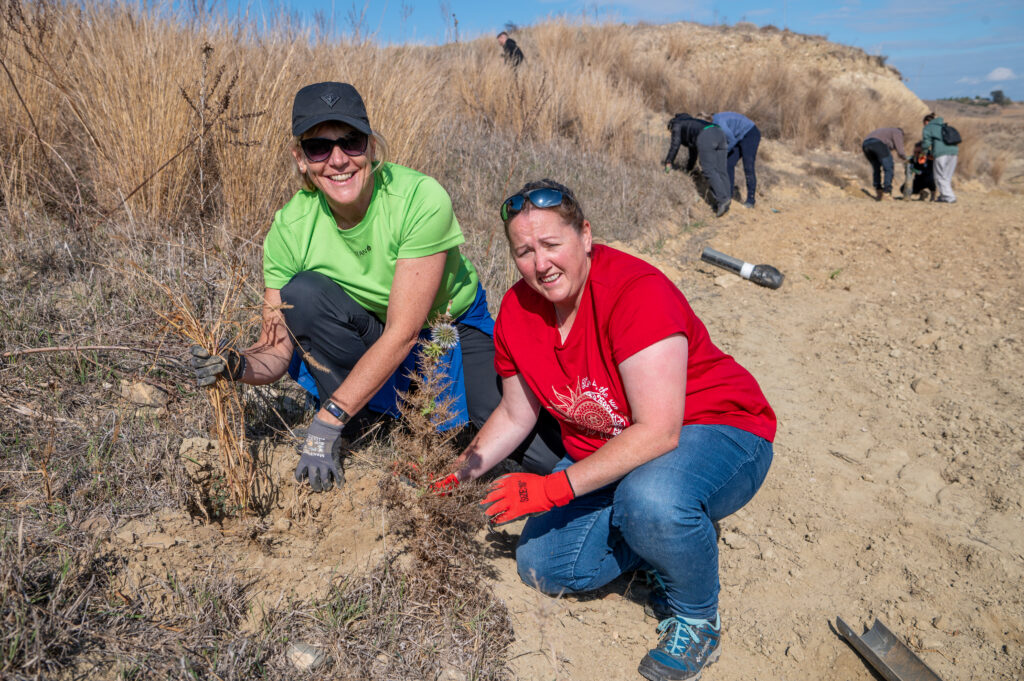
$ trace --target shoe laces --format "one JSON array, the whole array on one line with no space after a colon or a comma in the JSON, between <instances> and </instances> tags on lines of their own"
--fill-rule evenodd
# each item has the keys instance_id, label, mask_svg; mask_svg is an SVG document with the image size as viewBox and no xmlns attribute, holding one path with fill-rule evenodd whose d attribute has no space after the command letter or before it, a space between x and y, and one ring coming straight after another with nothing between
<instances>
[{"instance_id":1,"label":"shoe laces","mask_svg":"<svg viewBox=\"0 0 1024 681\"><path fill-rule=\"evenodd\" d=\"M661 621L658 625L657 630L660 635L659 646L671 655L678 656L684 654L691 642L697 643L699 638L694 626L687 623L680 617L674 616Z\"/></svg>"},{"instance_id":2,"label":"shoe laces","mask_svg":"<svg viewBox=\"0 0 1024 681\"><path fill-rule=\"evenodd\" d=\"M666 586L659 572L653 568L645 571L645 575L647 586L653 590L659 590L663 593L667 593Z\"/></svg>"}]
</instances>

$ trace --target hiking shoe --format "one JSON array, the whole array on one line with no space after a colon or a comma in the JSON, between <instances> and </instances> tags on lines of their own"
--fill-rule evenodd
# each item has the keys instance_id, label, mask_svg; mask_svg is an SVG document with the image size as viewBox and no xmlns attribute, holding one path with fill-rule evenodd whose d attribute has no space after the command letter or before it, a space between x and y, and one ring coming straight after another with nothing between
<instances>
[{"instance_id":1,"label":"hiking shoe","mask_svg":"<svg viewBox=\"0 0 1024 681\"><path fill-rule=\"evenodd\" d=\"M755 206L754 202L750 201L748 201L741 204L744 207L748 209L753 209Z\"/></svg>"},{"instance_id":2,"label":"hiking shoe","mask_svg":"<svg viewBox=\"0 0 1024 681\"><path fill-rule=\"evenodd\" d=\"M953 204L951 203L956 203L957 199L943 196L941 196L936 200L939 202Z\"/></svg>"},{"instance_id":3,"label":"hiking shoe","mask_svg":"<svg viewBox=\"0 0 1024 681\"><path fill-rule=\"evenodd\" d=\"M651 569L644 572L646 582L650 589L644 607L644 614L659 621L673 617L673 613L669 605L667 592L663 581L659 573L655 569Z\"/></svg>"},{"instance_id":4,"label":"hiking shoe","mask_svg":"<svg viewBox=\"0 0 1024 681\"><path fill-rule=\"evenodd\" d=\"M717 660L720 654L721 623L717 613L714 621L689 619L678 616L668 618L660 622L657 629L660 635L659 644L644 657L639 666L638 671L644 677L652 681L699 681L703 669Z\"/></svg>"},{"instance_id":5,"label":"hiking shoe","mask_svg":"<svg viewBox=\"0 0 1024 681\"><path fill-rule=\"evenodd\" d=\"M728 212L730 207L731 201L726 201L718 205L716 212L716 217L721 217Z\"/></svg>"}]
</instances>

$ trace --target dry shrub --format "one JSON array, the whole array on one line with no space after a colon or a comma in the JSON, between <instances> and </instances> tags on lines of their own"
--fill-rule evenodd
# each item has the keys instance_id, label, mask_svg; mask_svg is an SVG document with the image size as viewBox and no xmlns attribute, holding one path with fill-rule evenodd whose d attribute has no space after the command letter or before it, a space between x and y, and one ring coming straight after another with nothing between
<instances>
[{"instance_id":1,"label":"dry shrub","mask_svg":"<svg viewBox=\"0 0 1024 681\"><path fill-rule=\"evenodd\" d=\"M73 125L75 112L73 104L62 102L54 86L64 78L69 46L56 36L76 34L82 23L78 13L60 9L46 3L22 3L13 1L4 3L0 23L0 62L3 72L0 82L0 122L0 154L7 161L0 176L0 189L5 207L18 219L12 220L16 225L24 221L30 208L43 204L61 204L62 213L75 213L89 196L80 179L89 162L81 151L88 143L80 128Z\"/></svg>"},{"instance_id":2,"label":"dry shrub","mask_svg":"<svg viewBox=\"0 0 1024 681\"><path fill-rule=\"evenodd\" d=\"M455 417L452 401L441 397L449 379L440 372L446 352L457 342L457 331L449 315L442 315L432 321L430 338L421 341L419 362L409 392L403 395L401 425L392 434L390 473L381 479L381 500L388 513L389 531L406 539L405 558L396 562L392 556L384 576L405 580L409 603L421 603L419 620L429 623L419 635L434 638L443 633L443 644L436 645L445 659L426 659L429 669L443 665L473 670L472 678L493 678L502 674L505 652L513 637L507 613L481 577L492 573L476 535L484 524L484 517L477 503L481 493L478 485L467 482L441 495L431 485L447 476L464 440L461 427L439 430ZM385 677L407 676L411 670L388 669ZM388 612L407 611L410 605L401 602Z\"/></svg>"},{"instance_id":3,"label":"dry shrub","mask_svg":"<svg viewBox=\"0 0 1024 681\"><path fill-rule=\"evenodd\" d=\"M221 471L228 496L224 509L213 509L227 515L252 513L263 516L272 505L276 493L266 461L261 461L246 441L245 412L241 398L234 382L219 374L214 384L206 388L206 395L212 414L211 434L218 444ZM164 293L172 309L168 311L156 310L157 314L174 333L189 344L200 346L212 355L219 354L225 341L234 345L251 334L252 328L259 324L260 316L250 314L247 319L236 321L240 313L244 315L239 303L245 283L244 275L236 270L231 272L220 306L214 313L212 322L207 322L188 295L154 279L136 266L136 270L144 280ZM213 518L207 508L199 505L208 522Z\"/></svg>"},{"instance_id":4,"label":"dry shrub","mask_svg":"<svg viewBox=\"0 0 1024 681\"><path fill-rule=\"evenodd\" d=\"M1009 151L1002 150L995 153L990 165L989 174L993 181L996 185L1000 184L1005 173L1013 159L1013 155Z\"/></svg>"},{"instance_id":5,"label":"dry shrub","mask_svg":"<svg viewBox=\"0 0 1024 681\"><path fill-rule=\"evenodd\" d=\"M61 35L75 35L77 44L50 97L64 102L74 114L74 121L84 129L89 143L97 201L109 210L122 203L131 191L187 145L183 131L189 130L192 113L179 92L180 85L198 80L197 36L154 14L140 15L129 7L97 4L86 6L78 26L59 26L55 31ZM152 218L175 220L184 215L195 158L182 154L136 193L131 210ZM58 106L58 115L68 120L68 110Z\"/></svg>"},{"instance_id":6,"label":"dry shrub","mask_svg":"<svg viewBox=\"0 0 1024 681\"><path fill-rule=\"evenodd\" d=\"M953 124L961 134L963 141L958 147L958 158L955 176L965 178L978 178L987 174L997 185L1012 158L1012 153L1000 148L996 145L986 143L993 131L991 126L976 120L956 120L944 119L948 123Z\"/></svg>"}]
</instances>

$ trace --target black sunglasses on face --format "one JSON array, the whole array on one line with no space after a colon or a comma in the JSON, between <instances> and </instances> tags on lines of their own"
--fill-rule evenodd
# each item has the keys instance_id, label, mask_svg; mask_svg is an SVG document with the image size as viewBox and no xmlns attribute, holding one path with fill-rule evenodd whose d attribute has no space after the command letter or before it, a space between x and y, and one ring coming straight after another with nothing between
<instances>
[{"instance_id":1,"label":"black sunglasses on face","mask_svg":"<svg viewBox=\"0 0 1024 681\"><path fill-rule=\"evenodd\" d=\"M365 154L368 144L368 136L358 131L336 139L320 138L301 139L300 145L306 157L310 162L317 163L323 162L329 159L335 146L339 147L343 153L350 157L357 157Z\"/></svg>"},{"instance_id":2,"label":"black sunglasses on face","mask_svg":"<svg viewBox=\"0 0 1024 681\"><path fill-rule=\"evenodd\" d=\"M547 208L556 207L562 204L563 200L569 200L561 191L551 188L539 188L511 196L504 200L501 206L500 213L502 220L506 222L520 212L528 199L533 206L539 208Z\"/></svg>"}]
</instances>

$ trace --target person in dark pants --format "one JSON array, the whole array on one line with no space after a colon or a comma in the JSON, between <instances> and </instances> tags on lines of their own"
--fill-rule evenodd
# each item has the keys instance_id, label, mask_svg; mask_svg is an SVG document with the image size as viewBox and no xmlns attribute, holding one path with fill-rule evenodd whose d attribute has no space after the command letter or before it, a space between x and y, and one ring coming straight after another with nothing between
<instances>
[{"instance_id":1,"label":"person in dark pants","mask_svg":"<svg viewBox=\"0 0 1024 681\"><path fill-rule=\"evenodd\" d=\"M503 57L506 63L510 64L514 68L519 66L522 62L524 58L523 53L514 39L510 38L507 32L503 31L497 35L498 42L503 46Z\"/></svg>"},{"instance_id":2,"label":"person in dark pants","mask_svg":"<svg viewBox=\"0 0 1024 681\"><path fill-rule=\"evenodd\" d=\"M710 188L716 204L716 216L721 217L729 210L732 193L726 168L727 162L727 138L722 128L708 121L696 118L684 113L672 117L667 126L671 133L671 140L669 150L663 162L666 172L670 170L681 145L686 145L688 152L686 171L691 172L699 158L702 173Z\"/></svg>"},{"instance_id":3,"label":"person in dark pants","mask_svg":"<svg viewBox=\"0 0 1024 681\"><path fill-rule=\"evenodd\" d=\"M902 160L907 160L904 151L904 134L901 128L894 127L876 129L865 138L862 144L863 153L872 166L873 174L873 185L876 192L876 200L891 199L894 170L892 152L896 153Z\"/></svg>"},{"instance_id":4,"label":"person in dark pants","mask_svg":"<svg viewBox=\"0 0 1024 681\"><path fill-rule=\"evenodd\" d=\"M409 387L408 375L431 321L448 318L457 331L440 363L450 387L441 399L451 398L456 417L441 428L472 421L481 426L500 401L500 383L494 368L493 324L476 270L458 248L465 241L447 193L434 178L383 160L384 145L371 127L361 95L348 83L325 82L300 88L293 102L291 154L303 186L276 215L263 244L264 297L261 334L255 344L242 350L229 343L214 354L199 345L191 349L197 383L208 386L222 377L252 385L271 384L289 371L317 395L321 406L298 449L297 482L308 481L314 491L325 491L344 482L340 451L351 430L367 412L397 416L398 391ZM535 430L518 450L526 470L550 471L563 454L551 450ZM557 426L551 421L552 441L557 442Z\"/></svg>"},{"instance_id":5,"label":"person in dark pants","mask_svg":"<svg viewBox=\"0 0 1024 681\"><path fill-rule=\"evenodd\" d=\"M720 127L726 135L728 148L727 155L727 172L730 191L735 185L735 168L738 161L742 158L747 190L744 206L751 209L755 206L757 184L755 166L757 153L762 136L760 131L753 121L741 114L733 112L718 112L712 118L712 122Z\"/></svg>"},{"instance_id":6,"label":"person in dark pants","mask_svg":"<svg viewBox=\"0 0 1024 681\"><path fill-rule=\"evenodd\" d=\"M930 197L932 201L938 200L933 168L933 161L923 150L921 142L916 142L912 157L909 161L913 177L910 195L916 195L921 200L925 200Z\"/></svg>"}]
</instances>

